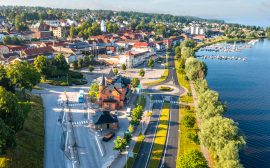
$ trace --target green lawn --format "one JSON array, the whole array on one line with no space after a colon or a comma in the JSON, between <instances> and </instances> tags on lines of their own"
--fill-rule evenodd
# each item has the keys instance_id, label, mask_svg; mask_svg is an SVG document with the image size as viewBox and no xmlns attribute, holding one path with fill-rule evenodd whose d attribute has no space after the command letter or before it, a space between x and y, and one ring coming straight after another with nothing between
<instances>
[{"instance_id":1,"label":"green lawn","mask_svg":"<svg viewBox=\"0 0 270 168\"><path fill-rule=\"evenodd\" d=\"M134 103L135 107L137 105L141 105L143 108L144 110L146 103L146 99L144 95L141 95L141 98L140 95L138 95L138 96Z\"/></svg>"},{"instance_id":2,"label":"green lawn","mask_svg":"<svg viewBox=\"0 0 270 168\"><path fill-rule=\"evenodd\" d=\"M170 104L168 103L164 103L162 111L161 111L159 124L157 130L156 136L154 142L153 148L151 154L151 155L148 166L150 168L157 168L162 157L162 152L163 154L164 147L166 140L167 133L168 129L169 113Z\"/></svg>"},{"instance_id":3,"label":"green lawn","mask_svg":"<svg viewBox=\"0 0 270 168\"><path fill-rule=\"evenodd\" d=\"M198 145L188 138L187 139L188 132L197 133L198 129L197 124L195 124L194 128L186 128L182 122L180 122L179 143L179 155L178 157L185 153L185 152L190 150L192 149L196 149L200 151L200 145ZM182 107L179 110L180 115L179 120L184 118L185 115L190 114L188 115L193 115L195 118L194 113L194 109L192 106L191 110L188 110Z\"/></svg>"},{"instance_id":4,"label":"green lawn","mask_svg":"<svg viewBox=\"0 0 270 168\"><path fill-rule=\"evenodd\" d=\"M16 138L17 148L8 150L6 155L0 155L0 167L11 168L43 168L44 146L44 110L41 98L34 96L30 96L31 105L31 109L25 121L23 129L17 133Z\"/></svg>"},{"instance_id":5,"label":"green lawn","mask_svg":"<svg viewBox=\"0 0 270 168\"><path fill-rule=\"evenodd\" d=\"M156 85L166 80L169 74L169 70L166 68L164 71L164 72L160 79L157 80L152 82L144 83L142 84L147 86L150 85Z\"/></svg>"}]
</instances>

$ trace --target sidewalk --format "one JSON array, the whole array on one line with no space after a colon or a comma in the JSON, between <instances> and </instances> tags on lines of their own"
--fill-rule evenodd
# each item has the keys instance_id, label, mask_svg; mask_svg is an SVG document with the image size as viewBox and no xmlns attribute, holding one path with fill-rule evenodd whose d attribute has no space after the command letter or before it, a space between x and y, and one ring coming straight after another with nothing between
<instances>
[{"instance_id":1,"label":"sidewalk","mask_svg":"<svg viewBox=\"0 0 270 168\"><path fill-rule=\"evenodd\" d=\"M213 162L211 159L210 155L209 150L202 145L200 144L201 151L208 163L209 167L212 167L210 168L214 167ZM194 106L196 109L197 105L197 100L198 100L196 92L194 86L193 82L190 82L191 89L193 97L194 102ZM202 122L200 118L199 120L199 116L198 118L196 114L196 118L199 129L200 127Z\"/></svg>"},{"instance_id":2,"label":"sidewalk","mask_svg":"<svg viewBox=\"0 0 270 168\"><path fill-rule=\"evenodd\" d=\"M140 132L144 133L147 127L150 120L150 117L146 117L146 112L147 114L149 107L150 109L150 97L148 95L144 95L146 99L146 105L144 111L144 116L141 122L142 123L144 123L143 129L141 124L138 126L133 134L132 139L129 145L128 151L129 153L132 152L135 145L137 141L138 135L139 137ZM122 152L125 154L119 154L112 163L110 167L113 168L123 168L126 164L127 158L127 154L126 152Z\"/></svg>"}]
</instances>

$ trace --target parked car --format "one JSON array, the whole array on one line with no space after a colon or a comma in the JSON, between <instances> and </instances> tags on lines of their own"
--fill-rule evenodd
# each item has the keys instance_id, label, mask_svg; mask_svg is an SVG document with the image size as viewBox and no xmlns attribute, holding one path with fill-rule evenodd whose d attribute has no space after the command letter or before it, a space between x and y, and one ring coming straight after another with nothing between
<instances>
[{"instance_id":1,"label":"parked car","mask_svg":"<svg viewBox=\"0 0 270 168\"><path fill-rule=\"evenodd\" d=\"M108 133L103 137L103 141L107 142L112 139L115 135L115 133L114 132L110 132Z\"/></svg>"}]
</instances>

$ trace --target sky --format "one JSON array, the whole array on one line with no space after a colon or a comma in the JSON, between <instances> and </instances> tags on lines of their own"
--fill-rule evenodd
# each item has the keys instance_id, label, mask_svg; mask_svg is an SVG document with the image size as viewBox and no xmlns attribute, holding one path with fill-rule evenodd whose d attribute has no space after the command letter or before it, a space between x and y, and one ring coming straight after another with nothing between
<instances>
[{"instance_id":1,"label":"sky","mask_svg":"<svg viewBox=\"0 0 270 168\"><path fill-rule=\"evenodd\" d=\"M59 8L96 9L102 9L124 11L134 11L156 13L163 13L177 15L193 16L197 16L203 18L222 19L228 22L261 26L270 26L270 0L0 0L0 5L39 6Z\"/></svg>"}]
</instances>

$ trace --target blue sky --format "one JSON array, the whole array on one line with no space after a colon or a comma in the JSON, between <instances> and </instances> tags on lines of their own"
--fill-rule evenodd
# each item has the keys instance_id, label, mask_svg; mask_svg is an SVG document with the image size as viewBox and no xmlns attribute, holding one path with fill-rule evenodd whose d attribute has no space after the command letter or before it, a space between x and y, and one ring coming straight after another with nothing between
<instances>
[{"instance_id":1,"label":"blue sky","mask_svg":"<svg viewBox=\"0 0 270 168\"><path fill-rule=\"evenodd\" d=\"M145 12L166 13L177 15L183 15L196 16L206 18L212 18L223 19L229 22L236 22L244 24L248 24L264 26L270 26L270 0L0 0L1 5L14 5L37 6L55 7L64 8L80 8L99 9L122 10L129 10Z\"/></svg>"}]
</instances>

